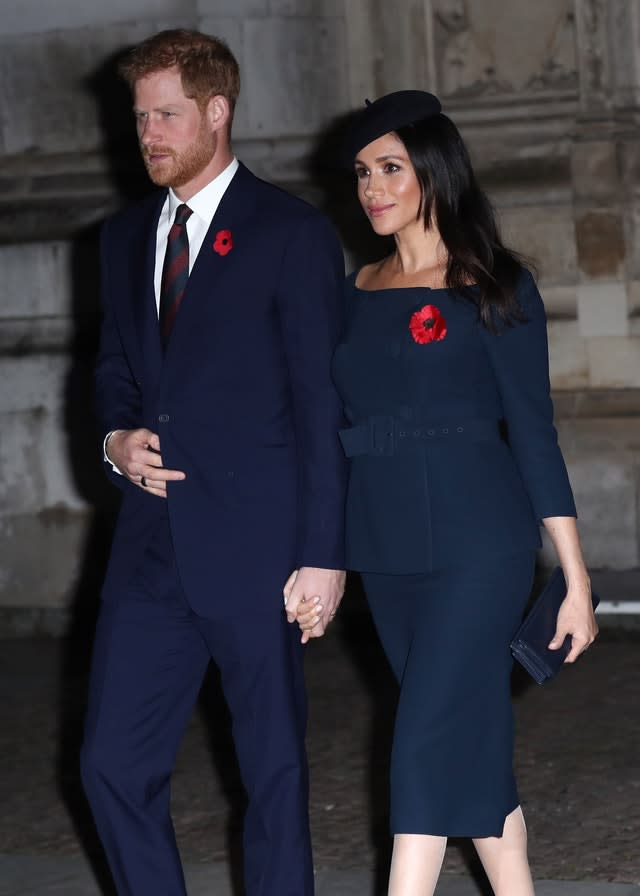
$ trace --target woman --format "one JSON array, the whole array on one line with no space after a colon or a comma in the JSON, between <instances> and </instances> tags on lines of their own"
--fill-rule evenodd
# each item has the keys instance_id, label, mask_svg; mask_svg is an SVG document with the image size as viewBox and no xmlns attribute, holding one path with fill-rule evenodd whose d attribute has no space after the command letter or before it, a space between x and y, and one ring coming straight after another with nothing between
<instances>
[{"instance_id":1,"label":"woman","mask_svg":"<svg viewBox=\"0 0 640 896\"><path fill-rule=\"evenodd\" d=\"M368 104L349 133L348 155L357 177L358 197L375 233L395 238L395 251L347 278L348 329L335 355L334 373L351 427L340 434L351 464L347 513L348 567L360 571L379 635L400 687L391 766L391 824L394 840L389 896L424 896L434 892L448 836L471 837L497 896L527 896L534 892L526 852L526 832L512 771L511 656L509 646L530 592L541 521L554 543L568 586L551 646L558 647L569 633L573 641L567 661L572 663L597 635L587 575L577 533L574 502L552 420L544 308L532 275L500 241L491 207L476 182L462 138L434 96L418 91L401 91ZM308 638L319 614L313 606L297 620Z\"/></svg>"}]
</instances>

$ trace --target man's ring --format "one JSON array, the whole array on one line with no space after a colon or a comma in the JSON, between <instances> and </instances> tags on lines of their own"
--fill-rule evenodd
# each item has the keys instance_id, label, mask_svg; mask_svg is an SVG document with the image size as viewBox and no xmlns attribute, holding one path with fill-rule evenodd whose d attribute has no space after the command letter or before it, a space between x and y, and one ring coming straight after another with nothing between
<instances>
[{"instance_id":1,"label":"man's ring","mask_svg":"<svg viewBox=\"0 0 640 896\"><path fill-rule=\"evenodd\" d=\"M141 478L140 482L142 487L146 487L147 486L146 477L143 475Z\"/></svg>"}]
</instances>

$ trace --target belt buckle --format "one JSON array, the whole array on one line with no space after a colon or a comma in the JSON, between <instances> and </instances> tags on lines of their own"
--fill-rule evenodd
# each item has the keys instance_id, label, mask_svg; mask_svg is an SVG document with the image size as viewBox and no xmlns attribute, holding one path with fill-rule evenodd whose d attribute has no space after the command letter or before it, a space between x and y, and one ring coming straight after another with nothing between
<instances>
[{"instance_id":1,"label":"belt buckle","mask_svg":"<svg viewBox=\"0 0 640 896\"><path fill-rule=\"evenodd\" d=\"M371 445L374 455L381 456L392 456L395 452L395 418L388 416L373 416L369 420Z\"/></svg>"}]
</instances>

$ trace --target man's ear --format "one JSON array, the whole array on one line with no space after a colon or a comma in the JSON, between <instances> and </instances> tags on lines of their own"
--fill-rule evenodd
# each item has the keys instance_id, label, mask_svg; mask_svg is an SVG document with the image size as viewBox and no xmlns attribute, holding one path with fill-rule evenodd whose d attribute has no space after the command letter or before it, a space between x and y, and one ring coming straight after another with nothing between
<instances>
[{"instance_id":1,"label":"man's ear","mask_svg":"<svg viewBox=\"0 0 640 896\"><path fill-rule=\"evenodd\" d=\"M231 119L231 110L227 98L222 95L214 95L208 102L205 113L210 127L212 131L219 131L227 128Z\"/></svg>"}]
</instances>

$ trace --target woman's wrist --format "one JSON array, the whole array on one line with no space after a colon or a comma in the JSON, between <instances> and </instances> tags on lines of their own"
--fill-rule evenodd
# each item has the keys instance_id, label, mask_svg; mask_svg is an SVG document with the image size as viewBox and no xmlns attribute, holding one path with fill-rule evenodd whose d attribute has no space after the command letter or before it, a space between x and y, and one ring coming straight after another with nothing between
<instances>
[{"instance_id":1,"label":"woman's wrist","mask_svg":"<svg viewBox=\"0 0 640 896\"><path fill-rule=\"evenodd\" d=\"M567 591L576 594L584 594L586 598L590 599L591 591L591 581L586 568L582 567L581 569L573 570L567 570L563 568Z\"/></svg>"}]
</instances>

